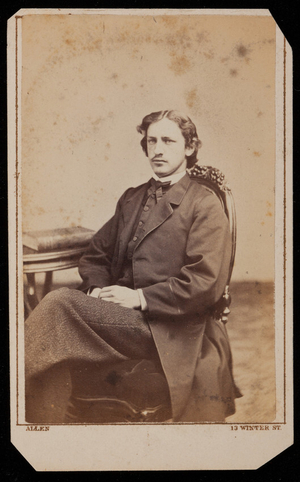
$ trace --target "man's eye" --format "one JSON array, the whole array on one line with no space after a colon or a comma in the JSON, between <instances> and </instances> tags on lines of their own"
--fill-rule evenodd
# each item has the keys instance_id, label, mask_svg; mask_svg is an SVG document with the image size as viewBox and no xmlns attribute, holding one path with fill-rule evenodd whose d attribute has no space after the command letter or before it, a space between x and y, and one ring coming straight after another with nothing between
<instances>
[{"instance_id":1,"label":"man's eye","mask_svg":"<svg viewBox=\"0 0 300 482\"><path fill-rule=\"evenodd\" d=\"M147 140L148 144L153 145L155 144L155 140L153 139L149 139Z\"/></svg>"},{"instance_id":2,"label":"man's eye","mask_svg":"<svg viewBox=\"0 0 300 482\"><path fill-rule=\"evenodd\" d=\"M174 142L173 140L169 139L165 139L164 142L168 145L169 145Z\"/></svg>"}]
</instances>

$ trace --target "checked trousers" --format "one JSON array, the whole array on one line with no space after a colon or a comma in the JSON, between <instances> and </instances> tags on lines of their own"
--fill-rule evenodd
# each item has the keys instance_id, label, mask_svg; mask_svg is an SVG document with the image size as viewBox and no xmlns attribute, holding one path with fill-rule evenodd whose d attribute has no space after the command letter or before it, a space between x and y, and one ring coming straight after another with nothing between
<instances>
[{"instance_id":1,"label":"checked trousers","mask_svg":"<svg viewBox=\"0 0 300 482\"><path fill-rule=\"evenodd\" d=\"M43 416L43 409L49 387L49 377L55 380L55 371L59 370L60 378L65 369L69 370L84 364L96 363L103 366L134 359L145 359L158 360L158 355L146 317L141 311L121 307L113 303L90 297L81 291L65 288L61 288L46 295L25 322L25 366L26 422L42 422ZM61 383L68 383L67 379Z\"/></svg>"}]
</instances>

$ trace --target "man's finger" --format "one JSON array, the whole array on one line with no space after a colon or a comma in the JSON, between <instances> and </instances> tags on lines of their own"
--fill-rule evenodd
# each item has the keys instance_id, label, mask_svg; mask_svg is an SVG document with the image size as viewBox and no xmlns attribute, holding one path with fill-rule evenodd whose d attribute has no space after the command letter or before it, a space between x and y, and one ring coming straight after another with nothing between
<instances>
[{"instance_id":1,"label":"man's finger","mask_svg":"<svg viewBox=\"0 0 300 482\"><path fill-rule=\"evenodd\" d=\"M105 292L111 291L115 289L116 288L118 287L114 285L110 285L112 286L109 286L102 288L102 291Z\"/></svg>"},{"instance_id":2,"label":"man's finger","mask_svg":"<svg viewBox=\"0 0 300 482\"><path fill-rule=\"evenodd\" d=\"M120 305L121 306L126 307L125 304L121 304L123 303L119 300L115 298L101 298L102 301L104 301Z\"/></svg>"},{"instance_id":3,"label":"man's finger","mask_svg":"<svg viewBox=\"0 0 300 482\"><path fill-rule=\"evenodd\" d=\"M114 297L114 294L111 292L104 292L106 293L101 292L99 296L102 299L104 299L104 297L106 298L110 298Z\"/></svg>"},{"instance_id":4,"label":"man's finger","mask_svg":"<svg viewBox=\"0 0 300 482\"><path fill-rule=\"evenodd\" d=\"M117 302L114 298L110 297L101 297L101 300L104 301L116 303Z\"/></svg>"}]
</instances>

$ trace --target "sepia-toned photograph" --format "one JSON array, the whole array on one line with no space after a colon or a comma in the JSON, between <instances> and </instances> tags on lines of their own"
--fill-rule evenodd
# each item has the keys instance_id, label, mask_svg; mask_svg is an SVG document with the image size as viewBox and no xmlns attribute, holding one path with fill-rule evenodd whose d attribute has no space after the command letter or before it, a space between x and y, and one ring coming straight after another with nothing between
<instances>
[{"instance_id":1,"label":"sepia-toned photograph","mask_svg":"<svg viewBox=\"0 0 300 482\"><path fill-rule=\"evenodd\" d=\"M289 269L289 199L291 160L290 100L291 50L268 10L55 10L32 9L20 11L9 20L8 41L9 75L10 293L12 416L13 442L37 470L84 470L253 468L261 465L291 444L291 379L287 377L287 343L291 342L291 318L287 317L289 306L286 294L292 278ZM106 441L102 459L95 459L94 448L85 456L95 439ZM175 451L156 458L165 440L174 440ZM222 457L206 453L217 438L225 451ZM241 445L241 461L228 455L235 443ZM195 448L187 455L182 440L194 440ZM200 458L196 448L201 442L207 446ZM71 439L63 461L58 454Z\"/></svg>"}]
</instances>

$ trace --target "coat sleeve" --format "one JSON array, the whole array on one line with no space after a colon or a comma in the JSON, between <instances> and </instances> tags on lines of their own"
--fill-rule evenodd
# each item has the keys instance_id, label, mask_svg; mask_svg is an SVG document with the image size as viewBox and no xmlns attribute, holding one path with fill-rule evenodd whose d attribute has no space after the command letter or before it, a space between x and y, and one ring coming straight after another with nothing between
<instances>
[{"instance_id":1,"label":"coat sleeve","mask_svg":"<svg viewBox=\"0 0 300 482\"><path fill-rule=\"evenodd\" d=\"M201 314L211 307L220 299L227 281L231 252L231 239L228 220L217 196L211 192L207 191L207 195L195 204L193 223L189 232L186 247L186 262L177 277L170 277L165 281L143 288L143 293L147 303L149 315L173 317L177 318L187 314Z\"/></svg>"},{"instance_id":2,"label":"coat sleeve","mask_svg":"<svg viewBox=\"0 0 300 482\"><path fill-rule=\"evenodd\" d=\"M82 282L78 289L87 292L92 287L98 287L102 288L111 284L111 270L117 237L118 229L121 213L121 209L122 203L126 195L127 190L122 196L118 202L114 216L94 235L88 248L84 255L80 258L78 269L81 277L83 281Z\"/></svg>"}]
</instances>

